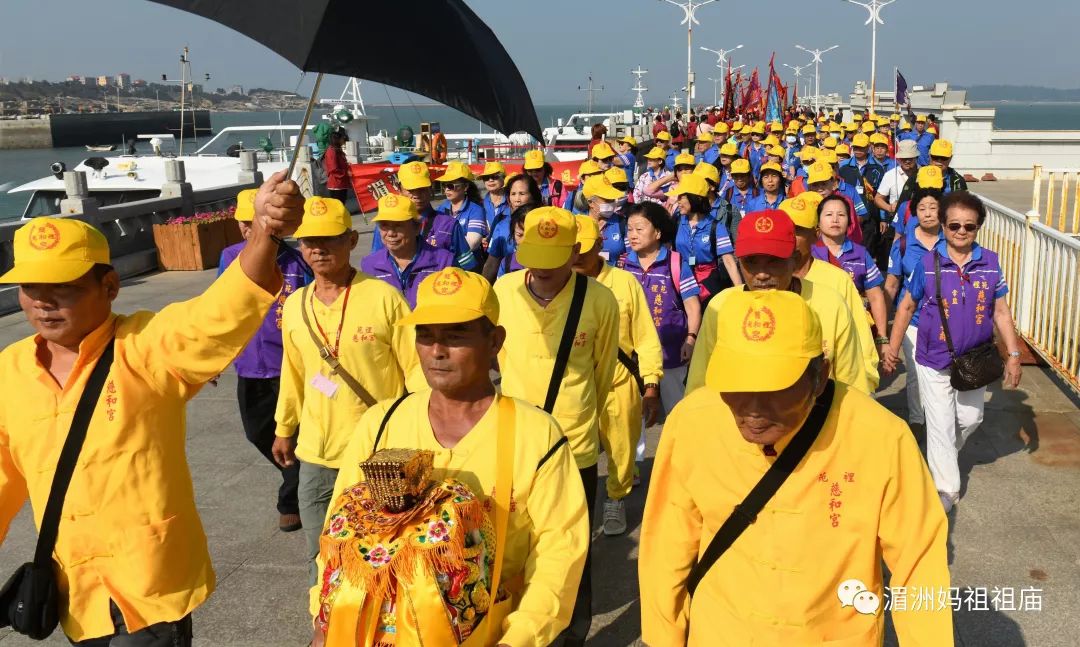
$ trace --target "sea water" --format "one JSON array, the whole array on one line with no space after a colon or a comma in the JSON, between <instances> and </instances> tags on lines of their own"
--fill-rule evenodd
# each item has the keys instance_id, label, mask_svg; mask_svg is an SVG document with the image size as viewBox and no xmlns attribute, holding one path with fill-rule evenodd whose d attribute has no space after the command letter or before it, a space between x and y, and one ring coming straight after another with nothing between
<instances>
[{"instance_id":1,"label":"sea water","mask_svg":"<svg viewBox=\"0 0 1080 647\"><path fill-rule=\"evenodd\" d=\"M84 147L0 151L0 220L20 217L29 197L28 193L7 194L8 189L48 175L53 162L63 162L70 169L91 155L102 155L87 152ZM418 133L420 122L438 122L443 132L491 132L490 128L483 125L477 120L445 106L404 104L406 105L368 107L368 114L376 118L369 125L372 135L381 129L393 134L401 127L408 126ZM980 107L997 107L995 126L1000 129L1061 130L1080 130L1080 104L1030 104L1012 102L992 104L976 104ZM259 112L211 112L211 125L215 133L228 126L273 125L298 125L303 119L303 111L263 111ZM565 119L575 112L585 112L584 107L568 105L536 106L541 127L553 126L559 118ZM203 137L193 142L185 140L185 152L193 152L210 138ZM620 106L596 105L593 111L608 112L625 109ZM145 141L138 144L140 153L148 153L149 145ZM116 142L119 151L104 156L120 155L120 142Z\"/></svg>"}]
</instances>

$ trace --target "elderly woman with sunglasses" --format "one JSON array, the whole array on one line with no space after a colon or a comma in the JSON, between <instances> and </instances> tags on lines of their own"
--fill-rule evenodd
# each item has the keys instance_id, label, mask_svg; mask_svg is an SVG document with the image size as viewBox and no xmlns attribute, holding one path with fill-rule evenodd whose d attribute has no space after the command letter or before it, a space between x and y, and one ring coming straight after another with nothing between
<instances>
[{"instance_id":1,"label":"elderly woman with sunglasses","mask_svg":"<svg viewBox=\"0 0 1080 647\"><path fill-rule=\"evenodd\" d=\"M967 192L953 192L941 201L945 240L923 256L922 263L905 280L906 293L897 309L890 342L883 359L886 371L894 371L907 324L918 307L919 319L914 367L907 369L916 371L926 423L928 464L946 513L958 502L961 484L958 463L958 451L983 420L985 387L960 392L950 383L950 368L955 357L993 340L995 329L1008 351L1004 380L1006 387L1017 387L1021 377L1020 356L1013 318L1004 299L1008 289L997 254L975 243L976 234L986 217L986 208L979 198ZM939 307L944 307L948 332L954 348L950 351Z\"/></svg>"}]
</instances>

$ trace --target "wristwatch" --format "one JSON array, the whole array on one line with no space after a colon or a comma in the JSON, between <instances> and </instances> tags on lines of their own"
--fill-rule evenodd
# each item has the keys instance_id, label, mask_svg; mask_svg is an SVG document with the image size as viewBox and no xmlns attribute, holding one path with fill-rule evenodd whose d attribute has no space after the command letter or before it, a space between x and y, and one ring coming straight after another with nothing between
<instances>
[{"instance_id":1,"label":"wristwatch","mask_svg":"<svg viewBox=\"0 0 1080 647\"><path fill-rule=\"evenodd\" d=\"M658 389L658 383L647 383L643 386L646 390L651 388L656 389Z\"/></svg>"},{"instance_id":2,"label":"wristwatch","mask_svg":"<svg viewBox=\"0 0 1080 647\"><path fill-rule=\"evenodd\" d=\"M1007 353L1010 358L1020 358L1021 356L1021 352L1019 351L1010 351Z\"/></svg>"}]
</instances>

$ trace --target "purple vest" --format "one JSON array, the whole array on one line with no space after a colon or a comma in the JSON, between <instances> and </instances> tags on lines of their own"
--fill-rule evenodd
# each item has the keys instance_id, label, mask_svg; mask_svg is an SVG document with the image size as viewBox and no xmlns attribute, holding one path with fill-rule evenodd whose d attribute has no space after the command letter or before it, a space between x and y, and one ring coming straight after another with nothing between
<instances>
[{"instance_id":1,"label":"purple vest","mask_svg":"<svg viewBox=\"0 0 1080 647\"><path fill-rule=\"evenodd\" d=\"M238 376L246 378L274 378L280 376L283 347L281 330L283 306L287 297L310 283L312 279L311 271L298 251L282 243L277 258L278 264L282 272L284 281L281 293L253 338L233 362ZM246 244L242 242L223 249L219 264L219 275L234 261Z\"/></svg>"},{"instance_id":2,"label":"purple vest","mask_svg":"<svg viewBox=\"0 0 1080 647\"><path fill-rule=\"evenodd\" d=\"M830 258L829 249L820 240L811 247L812 257L841 268L851 277L857 289L861 295L865 294L866 289L878 286L884 281L876 265L867 262L868 255L865 247L849 240L844 241L839 257Z\"/></svg>"},{"instance_id":3,"label":"purple vest","mask_svg":"<svg viewBox=\"0 0 1080 647\"><path fill-rule=\"evenodd\" d=\"M940 258L941 287L945 300L945 310L956 354L959 355L991 340L993 336L993 316L996 299L1004 297L1008 290L996 253L977 246L973 249L972 257L962 270L948 257L944 241L931 253L923 254L921 269L922 286L916 285L917 279L912 281L911 289L912 297L918 299L920 312L916 348L916 360L919 364L939 370L949 369L951 359L941 323L934 273L934 257Z\"/></svg>"},{"instance_id":4,"label":"purple vest","mask_svg":"<svg viewBox=\"0 0 1080 647\"><path fill-rule=\"evenodd\" d=\"M437 249L426 243L421 241L418 247L414 258L404 271L399 271L396 263L385 248L372 253L361 260L361 269L364 273L386 282L403 293L411 308L415 308L418 286L428 275L454 265L454 255L445 249Z\"/></svg>"},{"instance_id":5,"label":"purple vest","mask_svg":"<svg viewBox=\"0 0 1080 647\"><path fill-rule=\"evenodd\" d=\"M457 223L456 217L447 214L427 212L422 218L421 235L426 243L435 248L453 251L453 237L454 227Z\"/></svg>"},{"instance_id":6,"label":"purple vest","mask_svg":"<svg viewBox=\"0 0 1080 647\"><path fill-rule=\"evenodd\" d=\"M636 254L628 253L619 258L618 265L635 276L643 287L650 309L650 314L658 332L663 352L663 368L675 368L683 365L680 356L681 347L686 339L688 331L688 321L671 268L672 255L668 253L657 259L646 272L638 263Z\"/></svg>"}]
</instances>

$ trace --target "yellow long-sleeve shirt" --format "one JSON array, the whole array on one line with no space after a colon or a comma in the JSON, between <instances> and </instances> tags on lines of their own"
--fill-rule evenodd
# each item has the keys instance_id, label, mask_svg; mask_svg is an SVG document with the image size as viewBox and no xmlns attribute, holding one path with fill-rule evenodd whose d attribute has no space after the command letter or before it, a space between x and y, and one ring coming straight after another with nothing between
<instances>
[{"instance_id":1,"label":"yellow long-sleeve shirt","mask_svg":"<svg viewBox=\"0 0 1080 647\"><path fill-rule=\"evenodd\" d=\"M872 321L868 316L863 320L862 314L866 312L862 298L850 276L843 270L823 261L813 259L805 278L813 283L831 288L841 296L851 312L855 324L854 329L858 340L867 378L871 393L876 389L880 381L880 375L878 369L879 359L872 329Z\"/></svg>"},{"instance_id":2,"label":"yellow long-sleeve shirt","mask_svg":"<svg viewBox=\"0 0 1080 647\"><path fill-rule=\"evenodd\" d=\"M830 288L816 284L806 279L798 279L800 286L800 294L818 317L821 325L824 353L831 363L831 374L834 379L865 393L871 393L872 389L857 337L857 329L862 323L856 324L849 309L840 296ZM694 353L688 371L686 394L706 383L706 374L716 343L718 313L726 294L746 288L738 286L723 291L715 296L705 310Z\"/></svg>"},{"instance_id":3,"label":"yellow long-sleeve shirt","mask_svg":"<svg viewBox=\"0 0 1080 647\"><path fill-rule=\"evenodd\" d=\"M554 408L553 415L567 437L579 468L587 468L597 463L599 442L599 414L613 383L619 340L619 311L617 302L612 292L592 278L582 277L588 285L576 336ZM499 356L502 393L543 406L573 294L574 276L545 309L531 297L525 284L526 271L505 274L494 286L500 305L500 325L506 329L507 337Z\"/></svg>"},{"instance_id":4,"label":"yellow long-sleeve shirt","mask_svg":"<svg viewBox=\"0 0 1080 647\"><path fill-rule=\"evenodd\" d=\"M584 494L572 455L563 442L538 469L540 463L563 437L553 417L521 400L516 402L513 483L502 579L514 593L514 607L504 622L499 643L519 647L548 646L569 622L590 539ZM496 475L497 417L499 395L473 429L451 450L437 443L428 416L429 391L411 395L395 410L378 448L401 447L434 451L433 480L453 477L465 483L474 493L494 503ZM366 413L355 428L336 481L334 499L346 488L364 479L358 464L372 453L377 432L390 402L381 402ZM356 621L353 611L363 600L346 586L336 596L330 623ZM311 613L318 612L318 585L311 590ZM320 574L324 563L320 556L318 563Z\"/></svg>"},{"instance_id":5,"label":"yellow long-sleeve shirt","mask_svg":"<svg viewBox=\"0 0 1080 647\"><path fill-rule=\"evenodd\" d=\"M636 352L640 375L647 384L658 383L663 374L663 356L658 334L650 314L650 307L640 282L631 274L624 270L604 264L596 280L613 292L618 304L619 314L619 348L629 356ZM617 364L613 384L617 385L631 379L630 371L620 363Z\"/></svg>"},{"instance_id":6,"label":"yellow long-sleeve shirt","mask_svg":"<svg viewBox=\"0 0 1080 647\"><path fill-rule=\"evenodd\" d=\"M904 422L862 393L838 384L825 424L810 451L757 518L712 567L690 601L685 586L687 576L727 517L759 480L775 458L766 457L760 447L744 440L719 394L705 387L687 396L671 413L660 441L644 513L639 562L643 639L651 647L683 646L832 645L847 647L876 647L883 641L884 609L881 559L889 566L892 588L905 587L910 604L892 615L901 645L952 645L952 615L948 601L947 522L931 478L912 435ZM851 606L843 606L837 594L847 580L858 580L881 601L874 615L864 615ZM930 610L918 610L910 601L918 590L935 596ZM792 435L775 447L780 454Z\"/></svg>"},{"instance_id":7,"label":"yellow long-sleeve shirt","mask_svg":"<svg viewBox=\"0 0 1080 647\"><path fill-rule=\"evenodd\" d=\"M94 365L115 333L115 358L89 428L66 498L54 554L59 586L65 601L61 606L61 624L68 637L77 641L114 634L108 601L115 601L132 633L154 623L179 620L200 605L214 589L215 579L185 457L185 405L205 383L225 369L253 336L276 298L249 280L238 263L228 268L200 297L153 312L114 316L83 340L68 382L62 389L36 358L45 343L38 335L14 343L0 353L0 390L4 395L0 410L0 543L6 535L10 522L29 495L36 524L39 528L57 463L78 402Z\"/></svg>"},{"instance_id":8,"label":"yellow long-sleeve shirt","mask_svg":"<svg viewBox=\"0 0 1080 647\"><path fill-rule=\"evenodd\" d=\"M292 294L285 302L282 320L283 353L280 388L275 417L278 437L291 437L301 428L295 453L300 460L336 469L356 422L367 408L338 375L332 374L303 320L302 308L306 308L315 336L323 343L317 320L333 344L341 320L345 291L329 306L301 291ZM414 346L414 329L410 326L394 326L410 310L401 293L384 282L357 271L353 280L340 341L339 362L377 401L400 396L405 390L407 376L412 386L417 375L425 389ZM329 383L332 395L325 392Z\"/></svg>"}]
</instances>

